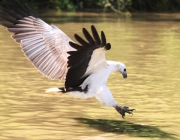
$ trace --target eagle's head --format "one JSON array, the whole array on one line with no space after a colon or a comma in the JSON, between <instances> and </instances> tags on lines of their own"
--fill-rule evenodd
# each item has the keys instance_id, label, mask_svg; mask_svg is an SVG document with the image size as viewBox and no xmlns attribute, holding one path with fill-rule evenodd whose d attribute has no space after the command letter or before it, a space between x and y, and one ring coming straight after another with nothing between
<instances>
[{"instance_id":1,"label":"eagle's head","mask_svg":"<svg viewBox=\"0 0 180 140\"><path fill-rule=\"evenodd\" d=\"M118 70L119 70L123 77L123 78L127 78L127 74L126 67L123 63L119 62L118 66Z\"/></svg>"}]
</instances>

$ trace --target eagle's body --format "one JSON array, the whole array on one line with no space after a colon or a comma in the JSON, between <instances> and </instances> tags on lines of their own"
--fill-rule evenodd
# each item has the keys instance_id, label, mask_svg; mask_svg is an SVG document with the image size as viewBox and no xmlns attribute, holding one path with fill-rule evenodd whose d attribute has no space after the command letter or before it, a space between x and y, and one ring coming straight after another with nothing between
<instances>
[{"instance_id":1,"label":"eagle's body","mask_svg":"<svg viewBox=\"0 0 180 140\"><path fill-rule=\"evenodd\" d=\"M83 81L85 82L83 82L80 90L75 89L75 90L66 91L67 94L69 94L74 97L77 98L85 99L94 97L99 100L102 105L104 106L113 107L119 104L115 101L110 91L107 87L106 84L109 77L111 73L119 70L119 67L121 67L122 63L111 61L107 61L107 67L104 67L100 68L95 72L94 72ZM47 89L46 92L61 92L61 89L59 88L49 88L51 89Z\"/></svg>"},{"instance_id":2,"label":"eagle's body","mask_svg":"<svg viewBox=\"0 0 180 140\"><path fill-rule=\"evenodd\" d=\"M79 43L78 45L70 39L66 34L54 25L49 25L39 18L32 10L29 6L25 5L24 7L16 0L12 0L8 1L4 0L4 2L7 6L7 8L1 8L0 17L9 23L2 23L2 25L6 27L8 31L12 32L14 34L12 36L17 43L20 43L21 48L24 54L41 73L51 79L57 80L60 79L65 79L65 84L63 88L51 88L45 91L50 92L60 92L73 95L75 97L86 99L89 98L94 97L99 100L101 104L109 107L113 107L124 117L126 112L130 114L132 113L133 109L129 109L128 107L123 107L119 105L114 99L109 89L107 88L106 83L110 74L116 71L120 72L124 78L127 78L126 68L124 64L119 62L110 61L106 61L105 56L106 51L111 49L110 43L106 43L105 33L101 30L101 39L96 30L96 29L93 25L91 26L92 36L90 34L84 27L82 31L86 39L87 40L82 39L79 35L75 34L74 37Z\"/></svg>"}]
</instances>

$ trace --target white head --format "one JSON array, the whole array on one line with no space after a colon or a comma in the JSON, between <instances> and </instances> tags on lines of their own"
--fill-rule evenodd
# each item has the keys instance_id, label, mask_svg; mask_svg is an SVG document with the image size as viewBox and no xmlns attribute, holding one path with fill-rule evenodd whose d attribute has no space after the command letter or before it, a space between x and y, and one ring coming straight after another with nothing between
<instances>
[{"instance_id":1,"label":"white head","mask_svg":"<svg viewBox=\"0 0 180 140\"><path fill-rule=\"evenodd\" d=\"M119 62L111 61L107 61L108 64L111 68L112 69L111 72L116 71L120 72L122 74L123 78L127 78L127 74L126 67L123 63Z\"/></svg>"},{"instance_id":2,"label":"white head","mask_svg":"<svg viewBox=\"0 0 180 140\"><path fill-rule=\"evenodd\" d=\"M119 62L117 66L118 67L118 71L123 75L123 78L127 78L127 74L126 67L123 63Z\"/></svg>"}]
</instances>

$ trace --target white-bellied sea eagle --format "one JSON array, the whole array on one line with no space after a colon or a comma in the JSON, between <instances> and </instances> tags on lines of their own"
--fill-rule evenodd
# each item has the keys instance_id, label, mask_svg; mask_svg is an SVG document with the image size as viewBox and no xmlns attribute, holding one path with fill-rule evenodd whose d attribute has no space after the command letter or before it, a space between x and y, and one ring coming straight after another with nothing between
<instances>
[{"instance_id":1,"label":"white-bellied sea eagle","mask_svg":"<svg viewBox=\"0 0 180 140\"><path fill-rule=\"evenodd\" d=\"M24 54L27 58L41 73L51 79L59 80L60 79L65 79L65 84L63 88L51 88L45 91L48 92L58 92L72 95L76 97L85 99L94 97L99 100L102 105L110 107L114 107L124 118L126 112L127 113L132 114L134 109L129 109L128 107L119 105L114 99L109 89L107 88L106 83L111 73L116 71L120 72L123 76L123 78L127 78L126 66L122 62L108 61L105 59L105 55L106 51L111 49L110 43L106 43L105 33L101 30L101 36L98 35L96 28L92 24L91 28L92 36L84 27L82 31L86 40L82 39L79 35L75 34L74 35L75 38L79 44L78 44L73 41L61 30L54 25L50 25L45 22L38 17L28 5L22 5L16 0L2 0L7 7L1 7L0 17L7 22L1 24L6 27L8 31L13 33L12 37L14 38L15 42L19 43Z\"/></svg>"}]
</instances>

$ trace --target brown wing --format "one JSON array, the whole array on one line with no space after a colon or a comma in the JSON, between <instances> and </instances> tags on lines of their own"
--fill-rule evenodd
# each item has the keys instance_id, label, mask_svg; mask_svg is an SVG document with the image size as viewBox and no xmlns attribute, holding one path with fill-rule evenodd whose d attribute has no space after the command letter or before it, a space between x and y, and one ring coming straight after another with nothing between
<instances>
[{"instance_id":1,"label":"brown wing","mask_svg":"<svg viewBox=\"0 0 180 140\"><path fill-rule=\"evenodd\" d=\"M21 48L25 55L41 73L47 76L48 78L53 79L61 79L66 77L67 70L67 63L69 54L66 52L76 50L69 45L69 41L72 41L67 35L55 26L53 25L49 25L42 20L27 6L22 7L16 0L15 0L10 3L6 1L3 2L9 7L5 9L1 7L2 12L0 13L0 17L5 20L11 23L12 24L2 23L3 26L7 27L7 31L14 33L12 36L17 43L20 43Z\"/></svg>"}]
</instances>

